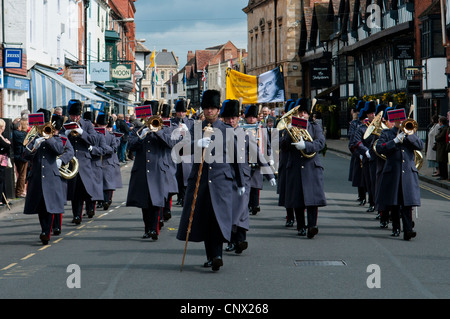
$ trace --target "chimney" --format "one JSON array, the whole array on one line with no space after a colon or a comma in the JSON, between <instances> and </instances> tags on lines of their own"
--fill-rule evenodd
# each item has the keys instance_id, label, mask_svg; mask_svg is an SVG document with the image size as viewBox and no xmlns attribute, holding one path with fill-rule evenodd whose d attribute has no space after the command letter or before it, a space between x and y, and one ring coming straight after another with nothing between
<instances>
[{"instance_id":1,"label":"chimney","mask_svg":"<svg viewBox=\"0 0 450 319\"><path fill-rule=\"evenodd\" d=\"M193 51L188 51L187 58L187 62L188 62L193 58L194 58L195 55L194 55Z\"/></svg>"}]
</instances>

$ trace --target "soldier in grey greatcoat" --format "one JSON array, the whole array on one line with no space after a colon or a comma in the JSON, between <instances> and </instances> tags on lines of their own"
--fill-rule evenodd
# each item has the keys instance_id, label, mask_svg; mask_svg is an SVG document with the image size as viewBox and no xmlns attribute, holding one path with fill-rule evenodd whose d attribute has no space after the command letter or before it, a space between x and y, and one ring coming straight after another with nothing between
<instances>
[{"instance_id":1,"label":"soldier in grey greatcoat","mask_svg":"<svg viewBox=\"0 0 450 319\"><path fill-rule=\"evenodd\" d=\"M280 192L285 192L284 199L284 204L286 208L293 208L296 216L298 235L302 236L307 235L308 238L313 238L318 232L317 222L318 212L318 207L326 205L326 200L323 188L323 166L317 153L325 147L325 139L320 125L314 122L308 122L307 130L313 140L313 142L301 140L294 143L289 134L285 134L280 141L280 148L286 151L287 160L286 167L286 179L284 185L280 188ZM304 100L298 107L299 116L308 119L309 117L309 109ZM312 158L307 158L302 155L301 150L307 154L316 153ZM308 225L305 224L305 219L304 212L306 208Z\"/></svg>"},{"instance_id":2,"label":"soldier in grey greatcoat","mask_svg":"<svg viewBox=\"0 0 450 319\"><path fill-rule=\"evenodd\" d=\"M278 202L278 206L284 206L284 199L285 191L279 191L283 187L284 189L286 174L286 170L287 156L286 151L280 148L279 151L278 177L277 190L277 194L279 195ZM286 208L285 206L286 212L286 220L285 227L293 227L295 219L294 210L293 208ZM284 112L286 113L290 111L294 107L295 103L292 99L286 100ZM288 134L285 130L279 130L279 137L280 141L283 135Z\"/></svg>"},{"instance_id":3,"label":"soldier in grey greatcoat","mask_svg":"<svg viewBox=\"0 0 450 319\"><path fill-rule=\"evenodd\" d=\"M105 135L94 130L95 132L92 137L92 149L90 150L92 167L93 174L92 176L94 183L96 194L103 194L103 172L102 157L113 152L112 148L106 144ZM88 218L92 218L95 215L96 201L91 199L86 199L86 211ZM93 126L95 126L95 117L94 113L90 112L86 112L82 115L84 119L90 121Z\"/></svg>"},{"instance_id":4,"label":"soldier in grey greatcoat","mask_svg":"<svg viewBox=\"0 0 450 319\"><path fill-rule=\"evenodd\" d=\"M269 144L266 130L263 130L262 127L257 126L254 128L246 130L246 134L248 134L250 143L256 147L256 152L250 155L249 162L251 169L251 176L249 201L248 206L251 213L255 216L260 210L259 199L260 195L260 191L263 187L263 175L269 180L272 186L276 186L275 176L270 170L269 164L265 157L263 162L263 156L261 152L270 155L270 142ZM249 105L245 111L245 116L247 124L257 124L256 120L258 116L258 107L255 105ZM267 171L266 175L261 173L262 166Z\"/></svg>"},{"instance_id":5,"label":"soldier in grey greatcoat","mask_svg":"<svg viewBox=\"0 0 450 319\"><path fill-rule=\"evenodd\" d=\"M243 129L239 127L239 115L240 117L239 101L235 100L227 100L223 101L220 115L223 119L224 122L234 128L239 141L242 141L244 137L246 142L241 145L237 144L238 150L238 157L244 165L242 164L245 188L245 192L242 196L238 194L238 186L235 180L233 182L232 204L233 210L233 223L231 237L230 241L225 250L228 251L234 251L239 254L248 247L248 243L246 240L246 233L249 229L249 210L248 206L251 183L251 169L248 162L249 145L249 137L245 133ZM230 137L234 139L234 135Z\"/></svg>"},{"instance_id":6,"label":"soldier in grey greatcoat","mask_svg":"<svg viewBox=\"0 0 450 319\"><path fill-rule=\"evenodd\" d=\"M168 154L178 141L172 139L172 130L166 126L162 126L162 128L155 132L146 127L139 131L135 129L132 131L129 140L129 147L131 151L135 151L135 157L131 173L126 205L141 208L143 217L145 232L142 238L151 238L157 241L159 232L159 219L160 209L165 206L166 201L169 195L169 190L167 184L168 179L167 175L171 173L171 165ZM153 114L156 114L156 109L152 107Z\"/></svg>"},{"instance_id":7,"label":"soldier in grey greatcoat","mask_svg":"<svg viewBox=\"0 0 450 319\"><path fill-rule=\"evenodd\" d=\"M172 159L171 154L167 152L166 154L168 157L167 161L170 165L170 173L166 175L168 179L166 183L169 194L164 207L160 210L160 227L164 226L164 221L168 221L171 217L171 213L172 199L173 195L179 193L179 188L176 175L177 173L177 168L178 164ZM171 112L170 105L166 104L163 104L161 112L161 117L163 121L164 125L168 126L174 137L179 138L189 129L183 124L177 125L172 123L170 116Z\"/></svg>"},{"instance_id":8,"label":"soldier in grey greatcoat","mask_svg":"<svg viewBox=\"0 0 450 319\"><path fill-rule=\"evenodd\" d=\"M103 193L96 188L93 177L93 173L90 150L92 150L96 133L91 123L81 118L82 108L82 103L78 100L70 100L68 104L68 108L69 120L65 123L76 122L81 127L73 130L63 128L60 134L65 134L70 141L74 149L76 157L79 163L79 172L74 178L69 181L68 186L68 199L72 202L73 223L80 224L82 220L82 216L83 202L90 199L94 201L103 199Z\"/></svg>"},{"instance_id":9,"label":"soldier in grey greatcoat","mask_svg":"<svg viewBox=\"0 0 450 319\"><path fill-rule=\"evenodd\" d=\"M178 192L177 205L183 206L184 202L184 197L186 189L187 184L187 180L191 171L193 163L191 154L180 154L181 158L181 163L177 163L176 177L178 185ZM194 120L186 116L187 108L187 104L185 100L177 100L175 104L175 108L176 116L170 119L173 126L180 127L184 124L189 131L194 125ZM188 157L191 157L189 161Z\"/></svg>"},{"instance_id":10,"label":"soldier in grey greatcoat","mask_svg":"<svg viewBox=\"0 0 450 319\"><path fill-rule=\"evenodd\" d=\"M348 180L352 182L352 187L357 187L358 193L358 200L360 205L364 205L366 202L366 190L364 184L362 173L362 161L359 154L356 150L355 133L358 127L364 124L364 120L366 117L366 112L364 111L365 101L360 100L357 105L356 111L357 113L357 119L353 120L350 124L348 134L349 142L348 147L351 153L352 153L350 161L349 176Z\"/></svg>"},{"instance_id":11,"label":"soldier in grey greatcoat","mask_svg":"<svg viewBox=\"0 0 450 319\"><path fill-rule=\"evenodd\" d=\"M220 92L215 90L206 90L203 95L201 104L206 120L197 124L190 130L191 146L195 160L188 182L183 210L177 235L177 239L186 240L192 203L201 161L197 160L198 155L206 147L206 154L199 183L191 230L188 241L199 242L204 241L207 259L204 267L212 267L212 271L218 271L223 264L222 255L222 247L224 242L230 241L233 222L233 208L230 196L233 192L233 179L237 182L239 195L245 194L245 187L242 166L236 159L237 154L235 146L233 154L228 154L227 144L227 127L234 136L233 128L218 119L220 108ZM214 130L214 134L210 137L203 137L203 130L209 123ZM232 163L226 159L231 157ZM202 132L200 137L200 128Z\"/></svg>"},{"instance_id":12,"label":"soldier in grey greatcoat","mask_svg":"<svg viewBox=\"0 0 450 319\"><path fill-rule=\"evenodd\" d=\"M418 175L418 171L415 165L415 150L419 151L423 149L425 143L415 134L407 135L399 129L401 122L396 120L393 128L389 129L383 130L376 144L377 153L386 155L386 161L382 172L377 195L379 204L390 207L392 216L393 231L392 236L398 237L400 233L400 215L403 223L404 240L408 240L415 237L417 232L413 231L412 218L412 208L415 206L420 206L420 192Z\"/></svg>"},{"instance_id":13,"label":"soldier in grey greatcoat","mask_svg":"<svg viewBox=\"0 0 450 319\"><path fill-rule=\"evenodd\" d=\"M102 156L103 187L103 198L102 205L105 211L107 210L111 204L114 190L122 187L122 183L119 160L118 157L117 150L120 144L120 138L115 137L113 133L107 128L108 124L108 117L103 113L99 113L97 117L96 124L97 127L105 129L105 142L111 150Z\"/></svg>"},{"instance_id":14,"label":"soldier in grey greatcoat","mask_svg":"<svg viewBox=\"0 0 450 319\"><path fill-rule=\"evenodd\" d=\"M31 167L28 179L27 193L25 201L24 214L38 214L41 227L40 239L45 246L51 238L51 230L53 222L53 214L59 214L63 212L65 201L61 176L56 163L57 156L61 155L64 151L64 147L61 138L57 136L45 137L41 136L29 143L28 147L24 148L23 155L24 159L31 161ZM51 117L50 111L40 109L39 111L44 113L44 122L49 124Z\"/></svg>"},{"instance_id":15,"label":"soldier in grey greatcoat","mask_svg":"<svg viewBox=\"0 0 450 319\"><path fill-rule=\"evenodd\" d=\"M375 209L375 195L376 167L376 155L373 149L373 144L376 138L375 135L371 134L365 140L364 136L368 126L364 124L357 127L352 139L356 152L362 160L362 174L365 188L368 194L369 207L367 212L373 212ZM372 122L375 116L376 107L375 102L371 101L365 103L364 110L369 124Z\"/></svg>"},{"instance_id":16,"label":"soldier in grey greatcoat","mask_svg":"<svg viewBox=\"0 0 450 319\"><path fill-rule=\"evenodd\" d=\"M63 142L64 148L64 152L57 158L56 162L59 170L62 164L63 166L69 163L73 159L74 155L74 150L68 138L64 135L59 135L59 131L60 131L64 122L64 117L61 115L54 114L51 121L54 125L55 131L55 136L59 136ZM59 214L54 214L53 225L53 235L60 235L62 230L62 219L63 211ZM68 187L66 178L61 177L63 193L63 197L66 204L67 196Z\"/></svg>"}]
</instances>

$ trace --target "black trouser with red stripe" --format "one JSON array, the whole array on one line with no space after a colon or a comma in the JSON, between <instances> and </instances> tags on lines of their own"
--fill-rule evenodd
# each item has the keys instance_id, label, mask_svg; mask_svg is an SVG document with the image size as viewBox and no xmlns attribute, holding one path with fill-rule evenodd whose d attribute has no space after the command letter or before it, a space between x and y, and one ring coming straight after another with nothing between
<instances>
[{"instance_id":1,"label":"black trouser with red stripe","mask_svg":"<svg viewBox=\"0 0 450 319\"><path fill-rule=\"evenodd\" d=\"M260 189L256 188L251 188L250 191L249 198L249 202L248 207L258 207L259 205L260 193Z\"/></svg>"},{"instance_id":2,"label":"black trouser with red stripe","mask_svg":"<svg viewBox=\"0 0 450 319\"><path fill-rule=\"evenodd\" d=\"M301 228L312 227L317 226L318 211L318 207L316 206L307 206L307 207L298 207L294 209L295 215L297 222L297 230L300 230ZM308 224L306 226L305 221L305 208L306 208L307 214L307 220Z\"/></svg>"},{"instance_id":3,"label":"black trouser with red stripe","mask_svg":"<svg viewBox=\"0 0 450 319\"><path fill-rule=\"evenodd\" d=\"M48 213L46 207L44 197L42 196L38 206L37 209L39 220L41 227L41 232L46 234L50 239L52 227L53 224L54 214Z\"/></svg>"},{"instance_id":4,"label":"black trouser with red stripe","mask_svg":"<svg viewBox=\"0 0 450 319\"><path fill-rule=\"evenodd\" d=\"M75 177L75 181L73 197L71 201L72 203L72 209L73 217L78 217L82 220L82 215L83 205L84 201L88 202L91 198L91 197L87 192L82 180L79 174Z\"/></svg>"}]
</instances>

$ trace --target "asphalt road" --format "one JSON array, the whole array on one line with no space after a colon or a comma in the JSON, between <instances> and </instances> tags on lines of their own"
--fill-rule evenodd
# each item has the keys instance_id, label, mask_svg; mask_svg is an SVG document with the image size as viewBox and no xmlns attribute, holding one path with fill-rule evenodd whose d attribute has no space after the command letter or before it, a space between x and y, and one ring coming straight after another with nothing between
<instances>
[{"instance_id":1,"label":"asphalt road","mask_svg":"<svg viewBox=\"0 0 450 319\"><path fill-rule=\"evenodd\" d=\"M261 212L251 218L251 228L247 236L249 248L240 255L224 252L224 265L217 273L201 266L206 260L203 243L189 243L183 270L179 271L185 242L176 240L176 236L181 208L173 205L172 219L165 224L157 241L142 239L143 225L140 209L125 206L131 163L121 169L125 188L116 191L109 211L98 209L93 219L85 218L80 226L72 225L70 206L66 206L61 236L53 236L49 245L43 246L39 240L40 227L37 216L22 215L22 205L15 205L11 211L0 212L0 298L57 298L183 299L203 300L208 299L256 300L312 298L347 299L378 298L450 298L450 281L449 277L450 251L447 245L450 241L450 192L422 183L421 188L422 205L415 218L417 237L410 241L391 237L391 229L380 229L374 213L366 213L368 206L360 207L356 200L356 191L347 180L349 157L329 151L323 159L325 170L325 189L328 205L319 209L319 234L313 239L297 236L296 228L285 228L285 209L278 207L276 191L266 181L261 194Z\"/></svg>"}]
</instances>

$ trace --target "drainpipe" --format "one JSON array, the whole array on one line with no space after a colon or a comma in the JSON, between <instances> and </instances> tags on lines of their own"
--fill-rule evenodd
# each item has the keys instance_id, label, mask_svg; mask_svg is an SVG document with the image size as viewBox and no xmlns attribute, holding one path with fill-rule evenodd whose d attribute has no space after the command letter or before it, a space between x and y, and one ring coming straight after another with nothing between
<instances>
[{"instance_id":1,"label":"drainpipe","mask_svg":"<svg viewBox=\"0 0 450 319\"><path fill-rule=\"evenodd\" d=\"M442 42L444 47L448 47L450 45L447 43L446 34L446 30L445 11L445 7L444 0L440 0L441 18L442 36Z\"/></svg>"}]
</instances>

